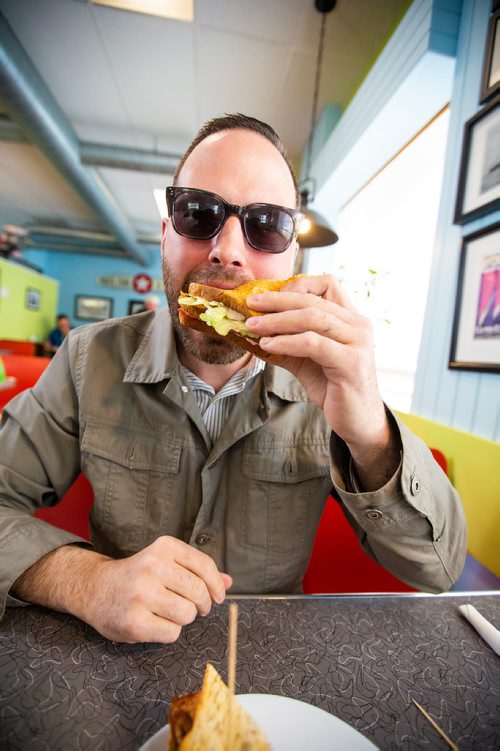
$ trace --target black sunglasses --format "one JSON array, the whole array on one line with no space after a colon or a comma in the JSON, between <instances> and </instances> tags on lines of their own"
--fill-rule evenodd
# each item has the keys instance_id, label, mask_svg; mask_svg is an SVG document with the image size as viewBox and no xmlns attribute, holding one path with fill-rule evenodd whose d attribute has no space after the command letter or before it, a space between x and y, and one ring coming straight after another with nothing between
<instances>
[{"instance_id":1,"label":"black sunglasses","mask_svg":"<svg viewBox=\"0 0 500 751\"><path fill-rule=\"evenodd\" d=\"M255 203L244 206L230 204L216 194L201 189L177 187L166 187L166 198L168 210L174 229L179 235L196 240L209 240L219 233L228 217L233 214L240 219L244 235L250 246L257 250L272 253L283 253L298 235L303 215L300 211L272 204L262 203Z\"/></svg>"}]
</instances>

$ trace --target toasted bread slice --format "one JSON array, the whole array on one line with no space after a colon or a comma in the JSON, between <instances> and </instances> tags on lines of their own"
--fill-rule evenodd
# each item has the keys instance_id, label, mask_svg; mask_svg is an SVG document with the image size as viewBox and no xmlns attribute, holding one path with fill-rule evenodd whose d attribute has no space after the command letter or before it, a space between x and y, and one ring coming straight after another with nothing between
<instances>
[{"instance_id":1,"label":"toasted bread slice","mask_svg":"<svg viewBox=\"0 0 500 751\"><path fill-rule=\"evenodd\" d=\"M262 314L248 307L246 303L246 298L252 294L257 294L270 291L278 291L298 278L305 275L296 275L285 280L267 279L252 280L233 289L221 289L201 284L193 283L189 284L188 293L195 297L200 297L215 302L221 303L227 307L240 313L247 318L256 315Z\"/></svg>"},{"instance_id":2,"label":"toasted bread slice","mask_svg":"<svg viewBox=\"0 0 500 751\"><path fill-rule=\"evenodd\" d=\"M259 337L244 328L244 322L247 318L263 314L248 307L246 300L248 295L280 290L288 284L304 275L296 275L285 280L265 279L253 280L233 289L227 290L196 283L190 283L188 293L181 293L179 300L179 319L182 325L192 329L200 331L208 335L224 339L236 347L249 352L269 362L279 363L284 359L282 355L271 354L263 351L258 344ZM225 310L228 314L227 318L239 317L242 321L232 324L226 319L224 329L212 321L206 321L207 313L212 312L219 307L222 315L226 318ZM222 328L219 332L215 327ZM239 330L232 330L232 326Z\"/></svg>"},{"instance_id":3,"label":"toasted bread slice","mask_svg":"<svg viewBox=\"0 0 500 751\"><path fill-rule=\"evenodd\" d=\"M177 746L169 746L169 751L218 751L225 748L234 751L272 751L263 733L255 722L241 706L235 697L230 697L228 689L213 666L207 663L201 692L197 696L192 726L186 734L177 733L175 725L176 718L169 714L170 731L171 737L175 732ZM231 700L231 719L228 712Z\"/></svg>"}]
</instances>

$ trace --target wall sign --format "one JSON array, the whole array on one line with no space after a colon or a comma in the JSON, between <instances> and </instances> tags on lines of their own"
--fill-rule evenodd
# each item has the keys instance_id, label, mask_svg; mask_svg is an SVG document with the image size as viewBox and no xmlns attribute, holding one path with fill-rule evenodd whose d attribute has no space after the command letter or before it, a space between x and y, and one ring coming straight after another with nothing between
<instances>
[{"instance_id":1,"label":"wall sign","mask_svg":"<svg viewBox=\"0 0 500 751\"><path fill-rule=\"evenodd\" d=\"M153 291L164 292L164 286L162 278L153 278L147 274L141 273L134 276L110 275L96 276L96 285L118 289L123 289L134 290L142 294ZM146 277L147 280L150 280L151 285L148 290L139 289L134 286L134 282L139 277Z\"/></svg>"},{"instance_id":2,"label":"wall sign","mask_svg":"<svg viewBox=\"0 0 500 751\"><path fill-rule=\"evenodd\" d=\"M133 279L133 289L137 292L143 294L150 292L153 286L153 281L151 277L147 274L143 273L136 274Z\"/></svg>"}]
</instances>

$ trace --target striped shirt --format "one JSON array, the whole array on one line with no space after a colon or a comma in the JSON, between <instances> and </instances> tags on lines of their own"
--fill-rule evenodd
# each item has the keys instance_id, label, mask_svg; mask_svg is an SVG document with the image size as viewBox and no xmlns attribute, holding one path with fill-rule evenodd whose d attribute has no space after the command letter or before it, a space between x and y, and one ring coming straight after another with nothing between
<instances>
[{"instance_id":1,"label":"striped shirt","mask_svg":"<svg viewBox=\"0 0 500 751\"><path fill-rule=\"evenodd\" d=\"M264 361L254 356L249 363L233 375L220 391L216 393L213 387L207 384L186 368L181 365L182 372L187 384L193 391L205 425L212 442L215 442L228 418L237 394L243 391L248 381L254 377L264 369L265 365Z\"/></svg>"}]
</instances>

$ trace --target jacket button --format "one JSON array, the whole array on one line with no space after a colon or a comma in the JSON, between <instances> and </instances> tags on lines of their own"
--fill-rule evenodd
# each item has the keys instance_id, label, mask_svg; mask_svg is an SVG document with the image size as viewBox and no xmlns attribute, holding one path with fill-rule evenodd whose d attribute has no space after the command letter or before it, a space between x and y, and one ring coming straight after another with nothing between
<instances>
[{"instance_id":1,"label":"jacket button","mask_svg":"<svg viewBox=\"0 0 500 751\"><path fill-rule=\"evenodd\" d=\"M195 541L197 545L203 546L207 544L210 540L209 536L205 534L201 534L196 537Z\"/></svg>"},{"instance_id":2,"label":"jacket button","mask_svg":"<svg viewBox=\"0 0 500 751\"><path fill-rule=\"evenodd\" d=\"M378 520L382 518L383 518L383 514L379 509L373 508L369 508L364 512L364 516L368 519L373 520Z\"/></svg>"},{"instance_id":3,"label":"jacket button","mask_svg":"<svg viewBox=\"0 0 500 751\"><path fill-rule=\"evenodd\" d=\"M412 476L411 478L410 485L410 491L413 496L415 496L419 493L420 489L420 482L416 476Z\"/></svg>"}]
</instances>

